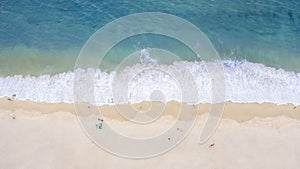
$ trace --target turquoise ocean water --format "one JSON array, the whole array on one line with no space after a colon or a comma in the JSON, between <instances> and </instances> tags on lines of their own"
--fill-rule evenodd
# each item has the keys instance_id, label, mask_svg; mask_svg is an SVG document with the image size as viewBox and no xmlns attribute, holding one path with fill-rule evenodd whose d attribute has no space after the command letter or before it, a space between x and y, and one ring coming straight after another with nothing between
<instances>
[{"instance_id":1,"label":"turquoise ocean water","mask_svg":"<svg viewBox=\"0 0 300 169\"><path fill-rule=\"evenodd\" d=\"M294 0L202 0L193 0L187 1L179 0L165 1L157 0L137 1L105 0L101 1L95 0L86 1L82 0L25 0L21 1L11 0L1 0L0 8L0 97L16 95L20 99L26 99L43 102L73 102L73 89L74 65L82 47L92 34L105 25L121 17L131 14L145 12L159 12L171 14L185 19L200 28L208 37L220 55L224 70L226 91L224 99L236 102L269 102L281 104L288 103L300 105L300 0ZM168 67L161 65L157 67L166 72L175 70L184 72L189 71L198 88L198 102L211 102L211 77L207 73L204 63L196 59L196 55L181 43L173 39L151 34L133 36L117 44L105 57L100 69L81 72L84 76L95 75L95 96L99 104L110 104L113 97L111 85L115 75L113 69L125 58L136 51L144 54L140 65L133 65L125 71L124 79L130 79L132 74L137 74L128 85L130 101L135 101L147 100L149 94L156 90L163 91L166 100L175 100L182 101L178 92L179 90L170 76L154 71L138 72L146 66L142 62L162 63L163 56L158 56L158 58L148 57L145 48L158 48L170 51L186 61L192 61L196 60L199 62L170 62ZM191 78L183 75L177 77L182 82L189 82Z\"/></svg>"},{"instance_id":2,"label":"turquoise ocean water","mask_svg":"<svg viewBox=\"0 0 300 169\"><path fill-rule=\"evenodd\" d=\"M300 72L300 1L296 0L279 1L275 0L253 0L249 1L239 0L225 0L221 1L211 0L202 0L182 1L178 0L168 1L151 0L147 1L122 1L118 0L100 1L60 0L39 1L33 0L16 1L12 0L2 0L0 8L1 13L0 18L0 75L5 76L18 74L27 75L53 74L72 70L77 56L82 46L93 33L106 24L120 17L139 12L162 12L172 14L183 18L200 28L212 42L223 59L240 60L245 59L250 62L259 63L276 68L282 68L288 71ZM112 53L110 62L117 62L118 57L123 57L118 53L129 53L133 50L153 45L151 37L141 37L129 41L118 50ZM179 49L176 45L169 42L168 49ZM190 57L189 53L181 52L182 57Z\"/></svg>"}]
</instances>

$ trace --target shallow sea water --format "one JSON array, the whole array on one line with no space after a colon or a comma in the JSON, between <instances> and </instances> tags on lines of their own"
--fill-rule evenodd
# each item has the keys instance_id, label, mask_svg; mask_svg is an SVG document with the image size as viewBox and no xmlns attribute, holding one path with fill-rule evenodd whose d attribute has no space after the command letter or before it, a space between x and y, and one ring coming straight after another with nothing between
<instances>
[{"instance_id":1,"label":"shallow sea water","mask_svg":"<svg viewBox=\"0 0 300 169\"><path fill-rule=\"evenodd\" d=\"M251 1L233 0L216 1L212 0L191 1L187 2L179 0L167 1L152 0L147 2L139 1L90 1L70 0L48 1L26 0L21 2L13 0L2 0L0 8L0 75L5 76L18 74L27 75L54 74L72 70L76 59L82 46L92 34L106 24L120 17L139 12L162 12L172 14L183 18L200 28L213 43L223 60L241 60L245 59L250 62L261 63L267 66L293 71L300 72L300 25L300 1L294 0L283 1L271 0L255 0ZM128 52L150 46L154 44L160 47L182 51L176 42L163 46L159 45L152 37L146 37L140 38L134 38L124 43L123 47L112 54L107 61L107 70L111 62L115 63ZM179 52L181 57L193 57L187 52Z\"/></svg>"},{"instance_id":2,"label":"shallow sea water","mask_svg":"<svg viewBox=\"0 0 300 169\"><path fill-rule=\"evenodd\" d=\"M9 96L16 94L19 99L50 102L73 102L73 86L74 65L81 49L85 43L94 32L114 20L127 15L142 12L161 12L171 14L182 18L190 22L202 30L216 48L221 59L220 63L224 65L226 91L224 99L239 102L269 102L281 104L288 103L299 104L300 68L300 1L296 0L279 1L275 0L229 0L217 1L213 0L189 1L178 0L168 1L151 0L146 2L140 1L124 1L116 0L112 1L54 0L45 1L29 0L20 1L10 0L2 0L0 6L0 96ZM149 63L158 63L157 67L167 71L171 69L185 71L190 70L199 88L199 102L210 102L210 78L204 68L205 64L188 48L178 41L162 36L150 34L133 36L122 41L112 48L105 57L103 62L95 72L101 104L109 103L112 94L108 86L114 77L116 68L123 59L136 52L147 54L139 61L141 65L132 64L125 72L124 77L129 77L129 73L137 71ZM131 87L136 93L131 101L147 100L148 94L156 90L163 90L167 100L180 100L175 92L170 87L172 81L167 81L165 85L157 86L165 80L163 76L150 72L146 75L146 80L136 79ZM180 58L181 62L174 63L165 55L153 55L144 48L157 48L170 51ZM185 77L177 77L185 81L190 81ZM201 93L201 88L206 89L205 93ZM167 63L169 67L160 64Z\"/></svg>"}]
</instances>

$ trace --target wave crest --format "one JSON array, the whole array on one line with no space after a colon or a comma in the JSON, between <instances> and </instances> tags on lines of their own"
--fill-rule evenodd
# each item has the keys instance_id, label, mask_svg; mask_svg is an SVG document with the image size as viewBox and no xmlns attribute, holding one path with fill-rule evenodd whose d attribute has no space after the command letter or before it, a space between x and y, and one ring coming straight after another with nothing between
<instances>
[{"instance_id":1,"label":"wave crest","mask_svg":"<svg viewBox=\"0 0 300 169\"><path fill-rule=\"evenodd\" d=\"M224 77L226 89L224 101L229 101L245 103L258 102L256 103L269 102L279 104L291 103L296 105L300 105L300 74L285 71L282 69L278 69L267 67L262 64L253 63L246 61L238 61L226 60L221 62L224 66ZM74 72L69 71L51 76L49 75L43 75L36 77L29 76L25 77L18 75L0 78L0 97L16 95L16 98L23 100L30 100L40 102L61 103L59 102L73 103L73 85ZM124 69L121 73L123 78L130 78L128 85L128 97L130 102L146 101L150 99L150 94L154 91L161 91L164 96L164 101L172 101L170 100L182 101L177 82L172 77L157 71L151 71L139 73L146 65L136 65ZM212 99L211 96L211 79L206 69L207 62L187 62L182 61L176 62L171 65L159 65L158 68L166 72L174 70L181 71L189 71L194 79L198 89L198 103L210 103ZM118 103L113 98L113 92L112 85L116 72L107 73L100 70L87 69L89 70L76 69L77 73L95 76L94 87L95 101L90 100L91 103L99 105L108 104L113 104ZM186 76L177 77L183 81L189 81Z\"/></svg>"}]
</instances>

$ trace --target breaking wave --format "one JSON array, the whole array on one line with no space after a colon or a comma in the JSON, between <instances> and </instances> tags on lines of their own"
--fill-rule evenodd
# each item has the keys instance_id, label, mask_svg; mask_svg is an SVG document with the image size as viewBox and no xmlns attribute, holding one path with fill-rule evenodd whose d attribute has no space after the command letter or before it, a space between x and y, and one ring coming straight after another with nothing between
<instances>
[{"instance_id":1,"label":"breaking wave","mask_svg":"<svg viewBox=\"0 0 300 169\"><path fill-rule=\"evenodd\" d=\"M269 102L279 104L291 103L296 105L300 105L300 73L288 72L282 69L278 69L267 67L263 64L253 63L246 61L238 61L226 60L220 62L224 65L225 101L230 101L242 103L258 103ZM171 65L151 65L153 69L145 69L145 65L138 64L127 68L121 71L122 78L129 79L128 87L128 98L130 102L137 102L150 100L151 94L156 91L160 91L163 95L163 100L158 101L182 101L182 94L176 78L182 81L189 81L194 80L198 90L197 103L208 103L212 102L211 93L212 84L210 75L206 70L207 63L203 61L201 62L190 62L180 61L175 62ZM71 73L71 71L54 75L43 75L36 77L30 76L24 77L20 75L10 76L4 78L0 76L0 97L10 97L14 95L17 99L34 101L39 102L60 103L61 102L70 103L74 102L73 90L74 74L79 73L83 75L90 75L94 76L94 101L92 98L89 102L99 105L119 103L114 99L112 85L116 76L116 72L105 73L99 69L90 69L86 70L78 69ZM174 77L167 73L173 70L180 71L180 72L189 71L193 79L188 76Z\"/></svg>"}]
</instances>

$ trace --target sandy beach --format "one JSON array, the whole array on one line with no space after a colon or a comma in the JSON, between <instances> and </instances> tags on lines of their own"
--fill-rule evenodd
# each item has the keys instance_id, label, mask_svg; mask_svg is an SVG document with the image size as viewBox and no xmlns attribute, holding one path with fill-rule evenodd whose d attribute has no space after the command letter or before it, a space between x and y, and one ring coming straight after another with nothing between
<instances>
[{"instance_id":1,"label":"sandy beach","mask_svg":"<svg viewBox=\"0 0 300 169\"><path fill-rule=\"evenodd\" d=\"M145 168L179 168L211 168L216 169L265 168L280 169L284 168L297 169L300 165L300 150L297 145L300 140L300 108L291 104L283 105L278 105L266 103L262 104L246 104L226 102L222 119L218 128L212 137L203 144L199 144L200 133L208 114L210 105L206 104L199 105L198 116L191 132L180 144L170 151L162 155L147 159L140 160L121 158L104 151L91 141L81 128L76 115L73 104L55 104L16 100L10 101L3 97L0 101L0 132L1 136L0 145L0 168L7 169L24 169L47 168L63 169L101 168L126 168L130 169ZM130 135L138 135L143 133L154 134L170 124L171 120L176 120L173 113L180 103L174 102L169 102L163 113L152 128L153 130L145 132L145 128L136 128L129 122L121 118L116 110L115 106L102 106L98 108L104 113L105 120L118 130L124 130ZM132 105L141 110L149 108L149 102Z\"/></svg>"},{"instance_id":2,"label":"sandy beach","mask_svg":"<svg viewBox=\"0 0 300 169\"><path fill-rule=\"evenodd\" d=\"M300 64L300 0L261 0L257 1L225 0L158 1L154 0L143 1L105 0L84 1L76 0L23 1L3 0L0 7L0 169L300 169Z\"/></svg>"}]
</instances>

